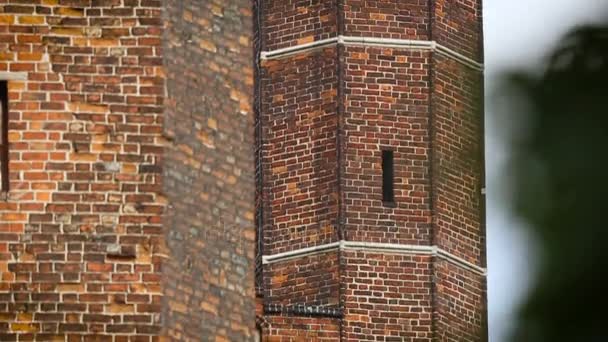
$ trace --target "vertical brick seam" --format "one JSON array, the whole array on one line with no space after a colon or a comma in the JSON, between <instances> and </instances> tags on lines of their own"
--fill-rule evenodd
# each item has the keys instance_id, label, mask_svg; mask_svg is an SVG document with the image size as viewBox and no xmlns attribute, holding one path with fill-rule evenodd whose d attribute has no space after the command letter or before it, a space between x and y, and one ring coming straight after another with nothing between
<instances>
[{"instance_id":1,"label":"vertical brick seam","mask_svg":"<svg viewBox=\"0 0 608 342\"><path fill-rule=\"evenodd\" d=\"M338 91L337 94L337 118L338 122L337 131L337 136L338 200L338 212L337 227L339 240L345 240L345 219L346 215L345 206L345 195L343 190L345 186L345 170L344 165L346 165L345 152L345 133L344 129L345 121L345 96L344 98L345 90L345 55L343 46L338 46L336 60L337 58ZM338 307L344 312L346 301L346 283L344 280L347 264L343 252L340 248L337 253L338 255L338 276L339 280L338 289ZM338 36L343 35L345 31L344 0L336 0L336 22ZM343 321L340 321L339 328L339 340L345 339L345 333Z\"/></svg>"}]
</instances>

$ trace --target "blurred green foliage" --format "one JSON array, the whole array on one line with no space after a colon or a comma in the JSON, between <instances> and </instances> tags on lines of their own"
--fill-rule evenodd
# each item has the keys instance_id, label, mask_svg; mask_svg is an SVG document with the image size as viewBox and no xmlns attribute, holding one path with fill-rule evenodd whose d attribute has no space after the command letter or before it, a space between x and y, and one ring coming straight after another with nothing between
<instances>
[{"instance_id":1,"label":"blurred green foliage","mask_svg":"<svg viewBox=\"0 0 608 342\"><path fill-rule=\"evenodd\" d=\"M511 165L513 174L516 213L528 222L541 244L539 278L520 314L520 321L512 340L516 342L571 341L608 341L608 284L606 280L608 273L608 51L608 27L588 27L574 31L566 37L561 47L554 53L546 73L540 77L522 73L513 73L508 78L508 87L522 95L531 111L527 113L528 127L514 145L514 158Z\"/></svg>"}]
</instances>

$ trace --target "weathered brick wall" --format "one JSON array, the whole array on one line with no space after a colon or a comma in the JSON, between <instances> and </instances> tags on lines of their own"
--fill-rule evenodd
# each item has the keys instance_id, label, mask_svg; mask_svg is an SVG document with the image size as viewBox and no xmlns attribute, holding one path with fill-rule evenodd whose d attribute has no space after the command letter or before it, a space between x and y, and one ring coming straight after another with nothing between
<instances>
[{"instance_id":1,"label":"weathered brick wall","mask_svg":"<svg viewBox=\"0 0 608 342\"><path fill-rule=\"evenodd\" d=\"M165 203L161 192L162 114L164 77L161 50L161 2L156 0L30 0L26 1L1 1L0 10L0 71L12 73L23 72L24 80L9 80L10 106L10 193L0 203L0 340L115 341L153 341L160 332L161 264L166 254L163 248L161 218Z\"/></svg>"},{"instance_id":2,"label":"weathered brick wall","mask_svg":"<svg viewBox=\"0 0 608 342\"><path fill-rule=\"evenodd\" d=\"M436 56L434 60L435 67L434 71L433 114L434 129L433 134L434 209L435 221L434 240L437 245L455 255L480 265L485 264L485 233L483 229L481 194L483 170L483 147L482 143L483 121L480 114L482 74L470 71L470 69L444 56Z\"/></svg>"},{"instance_id":3,"label":"weathered brick wall","mask_svg":"<svg viewBox=\"0 0 608 342\"><path fill-rule=\"evenodd\" d=\"M261 113L258 117L261 127L259 132L263 149L258 162L262 169L263 180L261 185L264 197L258 204L267 208L264 212L263 250L265 254L273 254L316 246L337 241L338 178L337 173L337 72L335 57L336 49L332 47L297 56L263 62L261 73ZM338 255L334 252L263 266L263 305L279 305L282 311L299 305L338 308L339 294ZM274 335L289 334L286 322L273 327ZM298 329L290 328L299 336ZM309 339L318 334L310 335L306 333Z\"/></svg>"},{"instance_id":4,"label":"weathered brick wall","mask_svg":"<svg viewBox=\"0 0 608 342\"><path fill-rule=\"evenodd\" d=\"M165 299L163 309L166 331L170 339L186 341L246 341L254 339L255 316L254 293L254 193L253 70L253 35L251 3L246 0L220 1L187 0L167 1L165 16L166 30L163 47L166 65L168 99L166 105L165 133L169 141L164 162L164 190L168 197L169 207L165 222L170 257L164 268L164 283Z\"/></svg>"},{"instance_id":5,"label":"weathered brick wall","mask_svg":"<svg viewBox=\"0 0 608 342\"><path fill-rule=\"evenodd\" d=\"M404 39L429 39L430 6L433 1L405 0L343 0L343 7L342 14L344 18L343 26L345 34L351 36L359 36L383 38Z\"/></svg>"},{"instance_id":6,"label":"weathered brick wall","mask_svg":"<svg viewBox=\"0 0 608 342\"><path fill-rule=\"evenodd\" d=\"M433 152L433 180L434 244L447 251L476 265L486 267L485 215L482 192L484 186L483 157L483 74L445 56L435 54L433 62L434 68L432 103L433 134L432 138ZM459 269L444 261L438 261L435 265L435 313L437 338L448 341L483 341L487 335L486 309L486 278L465 269ZM451 0L438 0L434 6L433 37L441 44L459 53L479 61L483 60L482 10L481 1Z\"/></svg>"},{"instance_id":7,"label":"weathered brick wall","mask_svg":"<svg viewBox=\"0 0 608 342\"><path fill-rule=\"evenodd\" d=\"M0 2L0 70L15 79L10 81L10 191L0 203L0 340L158 340L163 318L169 339L198 341L202 338L249 340L253 338L254 200L253 171L259 173L258 216L264 227L263 252L273 254L343 240L425 246L432 244L477 266L485 266L483 207L480 192L483 183L480 105L481 75L460 63L435 53L393 48L332 46L263 63L259 73L258 168L253 168L253 105L252 34L258 49L266 51L342 35L382 38L430 39L475 60L482 60L481 3L473 0L391 1L262 1L258 26L254 32L250 1L70 0L18 0ZM332 307L325 318L297 317L295 312L266 316L265 334L276 339L346 339L429 339L428 303L430 294L436 339L476 340L485 318L485 282L483 276L442 260L387 253L354 253L341 251L268 265L264 270L266 304L302 304L314 309ZM381 202L380 150L395 151L396 203L391 206ZM344 309L345 321L340 326L340 309Z\"/></svg>"},{"instance_id":8,"label":"weathered brick wall","mask_svg":"<svg viewBox=\"0 0 608 342\"><path fill-rule=\"evenodd\" d=\"M355 251L349 251L344 254L344 262L348 265L343 275L345 304L344 313L344 339L348 341L433 341L433 312L432 279L432 260L431 256L392 255L379 252Z\"/></svg>"},{"instance_id":9,"label":"weathered brick wall","mask_svg":"<svg viewBox=\"0 0 608 342\"><path fill-rule=\"evenodd\" d=\"M434 0L432 3L432 11L433 15L432 24L432 36L434 40L443 45L466 56L479 61L483 61L482 0Z\"/></svg>"},{"instance_id":10,"label":"weathered brick wall","mask_svg":"<svg viewBox=\"0 0 608 342\"><path fill-rule=\"evenodd\" d=\"M269 209L265 221L264 241L266 254L274 254L336 241L337 195L338 190L336 137L337 133L337 84L335 47L277 60L263 62L261 123L264 148L261 164L264 169L263 185Z\"/></svg>"},{"instance_id":11,"label":"weathered brick wall","mask_svg":"<svg viewBox=\"0 0 608 342\"><path fill-rule=\"evenodd\" d=\"M433 235L434 244L456 256L482 267L486 266L486 250L484 208L483 203L484 197L480 195L483 185L483 119L480 111L483 79L483 75L443 56L436 56L434 61L435 69L433 100L433 167L434 192L433 197L434 226ZM486 334L486 280L473 272L460 270L444 262L436 265L437 335L448 341L478 341L478 336Z\"/></svg>"},{"instance_id":12,"label":"weathered brick wall","mask_svg":"<svg viewBox=\"0 0 608 342\"><path fill-rule=\"evenodd\" d=\"M430 52L399 49L349 46L345 49L344 104L344 141L345 169L344 180L345 233L348 240L391 243L431 245L430 164L430 133L429 118ZM394 151L395 187L395 204L383 203L382 188L382 150Z\"/></svg>"},{"instance_id":13,"label":"weathered brick wall","mask_svg":"<svg viewBox=\"0 0 608 342\"><path fill-rule=\"evenodd\" d=\"M435 286L434 299L435 321L435 339L441 341L465 342L486 341L487 336L486 325L487 300L486 295L486 279L474 272L455 266L444 260L437 260L434 266L434 276Z\"/></svg>"},{"instance_id":14,"label":"weathered brick wall","mask_svg":"<svg viewBox=\"0 0 608 342\"><path fill-rule=\"evenodd\" d=\"M339 273L339 256L336 251L330 252L274 263L267 266L265 270L267 274L267 281L264 285L265 304L270 305L277 304L288 308L301 305L338 308L339 304L339 288L340 284Z\"/></svg>"},{"instance_id":15,"label":"weathered brick wall","mask_svg":"<svg viewBox=\"0 0 608 342\"><path fill-rule=\"evenodd\" d=\"M258 0L262 4L261 8L263 32L261 32L265 47L270 50L308 43L337 36L337 16L336 5L338 0Z\"/></svg>"},{"instance_id":16,"label":"weathered brick wall","mask_svg":"<svg viewBox=\"0 0 608 342\"><path fill-rule=\"evenodd\" d=\"M283 317L273 316L268 318L267 325L262 328L263 337L260 341L265 342L279 342L308 341L328 342L340 340L340 329L339 320L334 318L298 317Z\"/></svg>"},{"instance_id":17,"label":"weathered brick wall","mask_svg":"<svg viewBox=\"0 0 608 342\"><path fill-rule=\"evenodd\" d=\"M0 340L157 341L161 333L161 304L164 292L166 331L171 339L198 341L202 338L252 339L254 323L253 292L253 146L251 11L249 1L222 2L139 0L27 0L0 3L0 70L9 80L10 112L10 190L0 202ZM165 9L168 29L163 40L161 11ZM168 203L171 210L163 222L162 215ZM165 74L169 96L165 103ZM163 138L163 114L167 113ZM165 248L165 235L170 243Z\"/></svg>"}]
</instances>

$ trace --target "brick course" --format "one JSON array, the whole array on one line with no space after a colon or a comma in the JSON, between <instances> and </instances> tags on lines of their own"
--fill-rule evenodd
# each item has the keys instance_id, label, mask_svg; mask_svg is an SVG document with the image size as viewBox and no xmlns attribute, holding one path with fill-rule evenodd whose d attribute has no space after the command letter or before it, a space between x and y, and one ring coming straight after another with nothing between
<instances>
[{"instance_id":1,"label":"brick course","mask_svg":"<svg viewBox=\"0 0 608 342\"><path fill-rule=\"evenodd\" d=\"M332 341L337 341L340 337L340 333L339 320L330 318L298 317L275 317L268 317L267 326L261 329L264 337L263 341L274 342L311 341L327 342Z\"/></svg>"},{"instance_id":2,"label":"brick course","mask_svg":"<svg viewBox=\"0 0 608 342\"><path fill-rule=\"evenodd\" d=\"M328 252L317 255L290 260L268 265L265 270L267 274L267 281L264 285L266 305L280 305L288 308L300 305L307 305L316 307L339 308L339 288L340 284L339 273L339 255L335 252Z\"/></svg>"}]
</instances>

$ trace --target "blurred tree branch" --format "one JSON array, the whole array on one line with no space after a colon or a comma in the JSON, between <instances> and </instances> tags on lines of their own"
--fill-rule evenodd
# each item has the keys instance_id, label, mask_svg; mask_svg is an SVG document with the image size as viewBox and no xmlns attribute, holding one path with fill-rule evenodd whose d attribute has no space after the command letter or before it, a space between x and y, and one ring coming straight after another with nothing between
<instances>
[{"instance_id":1,"label":"blurred tree branch","mask_svg":"<svg viewBox=\"0 0 608 342\"><path fill-rule=\"evenodd\" d=\"M513 73L507 76L506 86L525 96L515 101L527 101L531 111L528 115L530 129L525 137L513 145L514 157L511 165L515 181L516 212L529 223L542 244L540 276L520 314L520 322L512 341L608 341L608 333L604 319L608 301L605 279L608 272L608 228L606 223L608 211L608 27L585 27L577 30L566 36L562 45L553 55L546 73L541 78L523 73Z\"/></svg>"}]
</instances>

